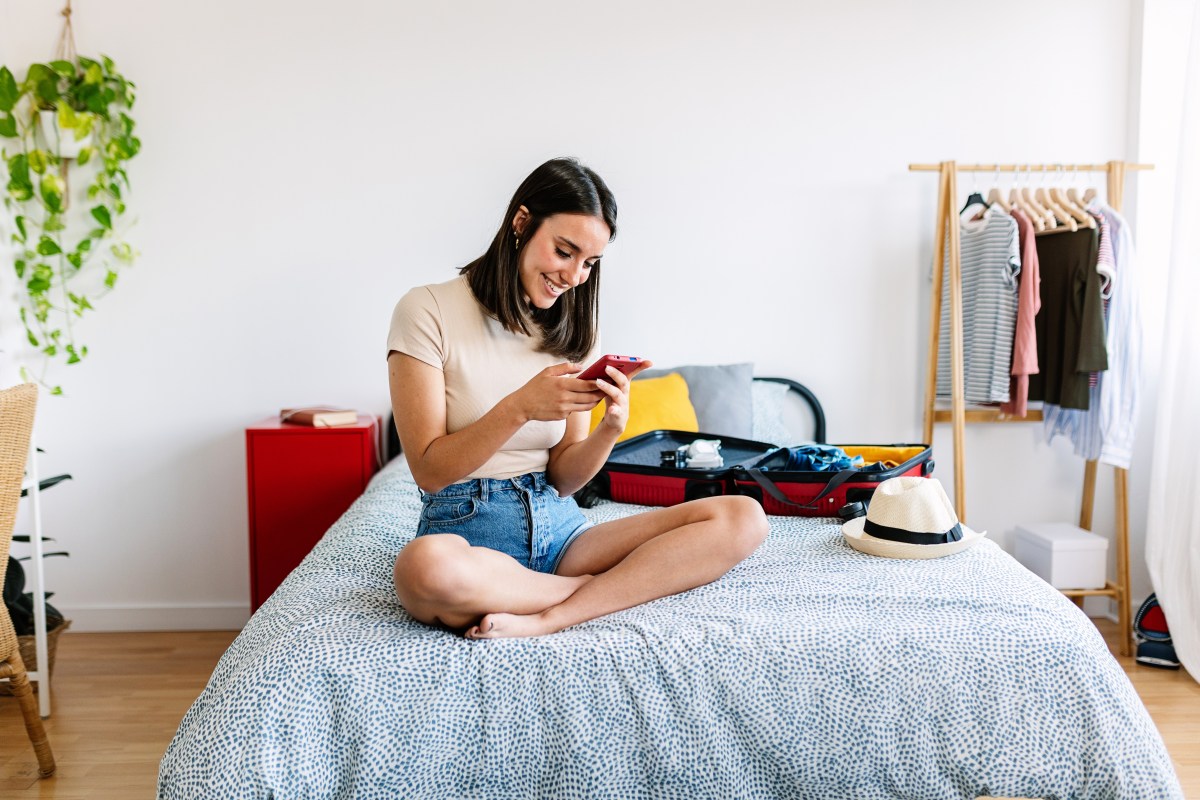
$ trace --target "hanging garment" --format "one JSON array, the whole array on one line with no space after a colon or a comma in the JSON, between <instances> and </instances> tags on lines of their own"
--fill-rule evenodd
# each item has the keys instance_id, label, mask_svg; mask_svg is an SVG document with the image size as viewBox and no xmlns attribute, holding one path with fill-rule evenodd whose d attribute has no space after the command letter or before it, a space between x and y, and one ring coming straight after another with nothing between
<instances>
[{"instance_id":1,"label":"hanging garment","mask_svg":"<svg viewBox=\"0 0 1200 800\"><path fill-rule=\"evenodd\" d=\"M1009 400L1012 349L1018 302L1016 277L1021 267L1017 221L996 206L987 209L981 219L961 222L961 262L964 392L966 403L1001 403ZM949 398L952 394L950 361L950 300L949 249L947 245L944 258L936 396Z\"/></svg>"},{"instance_id":2,"label":"hanging garment","mask_svg":"<svg viewBox=\"0 0 1200 800\"><path fill-rule=\"evenodd\" d=\"M1106 205L1098 205L1098 209L1107 219L1115 254L1116 275L1108 312L1107 337L1109 368L1101 385L1100 400L1100 422L1103 438L1100 460L1117 467L1128 468L1132 457L1139 403L1140 368L1142 359L1142 336L1136 259L1131 226L1118 212Z\"/></svg>"},{"instance_id":3,"label":"hanging garment","mask_svg":"<svg viewBox=\"0 0 1200 800\"><path fill-rule=\"evenodd\" d=\"M1040 286L1040 272L1035 242L1035 229L1033 223L1021 210L1014 208L1011 213L1018 225L1021 265L1019 277L1018 303L1012 354L1010 392L1010 401L1001 405L1002 412L1018 417L1026 417L1027 407L1029 376L1039 372L1035 326L1035 319L1041 305Z\"/></svg>"},{"instance_id":4,"label":"hanging garment","mask_svg":"<svg viewBox=\"0 0 1200 800\"><path fill-rule=\"evenodd\" d=\"M1040 400L1066 408L1087 409L1089 402L1089 372L1108 369L1100 291L1100 277L1096 271L1098 232L1086 227L1081 230L1044 234L1035 238L1040 270L1042 306L1035 320L1039 373L1029 378L1029 400Z\"/></svg>"},{"instance_id":5,"label":"hanging garment","mask_svg":"<svg viewBox=\"0 0 1200 800\"><path fill-rule=\"evenodd\" d=\"M1109 311L1109 304L1115 285L1115 277L1116 265L1114 250L1111 239L1111 232L1106 217L1098 212L1091 215L1097 220L1099 233L1097 263L1097 272L1101 278L1101 292L1103 315L1105 321L1107 338ZM1098 383L1100 372L1093 372L1090 376L1089 385L1095 387Z\"/></svg>"},{"instance_id":6,"label":"hanging garment","mask_svg":"<svg viewBox=\"0 0 1200 800\"><path fill-rule=\"evenodd\" d=\"M1107 306L1106 345L1109 369L1098 374L1097 385L1089 387L1089 406L1087 410L1068 409L1046 403L1043 409L1043 431L1048 442L1061 434L1073 442L1075 454L1089 460L1097 460L1128 470L1132 457L1137 419L1142 341L1134 248L1130 226L1119 214L1107 206L1095 204L1088 208L1103 218L1112 245L1113 265L1112 291Z\"/></svg>"}]
</instances>

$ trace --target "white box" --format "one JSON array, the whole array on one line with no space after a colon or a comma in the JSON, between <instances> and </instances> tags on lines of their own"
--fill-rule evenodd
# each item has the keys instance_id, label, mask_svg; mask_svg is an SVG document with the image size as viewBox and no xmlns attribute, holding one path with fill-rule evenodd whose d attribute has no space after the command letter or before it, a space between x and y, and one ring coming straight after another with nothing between
<instances>
[{"instance_id":1,"label":"white box","mask_svg":"<svg viewBox=\"0 0 1200 800\"><path fill-rule=\"evenodd\" d=\"M1104 589L1107 572L1107 539L1070 523L1043 522L1018 524L1015 533L1015 559L1057 589Z\"/></svg>"}]
</instances>

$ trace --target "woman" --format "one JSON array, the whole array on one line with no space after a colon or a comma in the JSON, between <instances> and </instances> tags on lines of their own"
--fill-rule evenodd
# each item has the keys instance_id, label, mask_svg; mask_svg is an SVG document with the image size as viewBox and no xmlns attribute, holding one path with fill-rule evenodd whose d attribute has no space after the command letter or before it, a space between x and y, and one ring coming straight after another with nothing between
<instances>
[{"instance_id":1,"label":"woman","mask_svg":"<svg viewBox=\"0 0 1200 800\"><path fill-rule=\"evenodd\" d=\"M629 378L609 367L610 383L572 377L598 356L599 261L616 231L616 202L599 176L573 159L554 159L538 167L517 189L498 233L485 254L462 269L455 281L412 289L396 306L388 342L391 398L401 444L423 500L417 536L397 556L394 573L397 594L404 608L419 621L465 631L467 638L536 636L714 581L756 549L767 533L766 518L757 502L741 496L709 498L590 526L571 496L601 469L628 420ZM590 411L599 402L606 403L602 423L589 434Z\"/></svg>"}]
</instances>

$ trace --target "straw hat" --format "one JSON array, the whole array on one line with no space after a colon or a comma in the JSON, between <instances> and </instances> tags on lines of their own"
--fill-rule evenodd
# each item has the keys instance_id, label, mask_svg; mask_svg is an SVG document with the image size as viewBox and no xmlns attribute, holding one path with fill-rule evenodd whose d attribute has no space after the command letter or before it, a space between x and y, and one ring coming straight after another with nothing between
<instances>
[{"instance_id":1,"label":"straw hat","mask_svg":"<svg viewBox=\"0 0 1200 800\"><path fill-rule=\"evenodd\" d=\"M882 557L912 559L929 559L950 555L970 547L986 535L961 524L941 484L936 478L898 477L881 482L871 497L867 515L849 520L841 528L848 545L861 552Z\"/></svg>"}]
</instances>

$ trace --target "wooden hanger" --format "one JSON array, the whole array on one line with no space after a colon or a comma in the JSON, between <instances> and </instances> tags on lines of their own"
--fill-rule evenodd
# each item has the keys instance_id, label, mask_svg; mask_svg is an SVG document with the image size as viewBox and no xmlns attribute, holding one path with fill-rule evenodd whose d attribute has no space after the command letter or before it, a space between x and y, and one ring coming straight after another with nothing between
<instances>
[{"instance_id":1,"label":"wooden hanger","mask_svg":"<svg viewBox=\"0 0 1200 800\"><path fill-rule=\"evenodd\" d=\"M997 205L1006 213L1011 214L1011 207L1004 199L999 188L999 170L997 169L995 184L990 190L987 197L987 202L991 205Z\"/></svg>"},{"instance_id":2,"label":"wooden hanger","mask_svg":"<svg viewBox=\"0 0 1200 800\"><path fill-rule=\"evenodd\" d=\"M1058 223L1054 215L1037 200L1032 189L1028 186L1021 188L1021 196L1027 206L1031 207L1036 215L1042 220L1044 227L1038 229L1054 229L1058 227Z\"/></svg>"},{"instance_id":3,"label":"wooden hanger","mask_svg":"<svg viewBox=\"0 0 1200 800\"><path fill-rule=\"evenodd\" d=\"M1009 201L1014 207L1018 208L1027 216L1038 232L1046 230L1046 224L1043 215L1033 208L1015 184L1010 191ZM1019 166L1016 177L1019 179Z\"/></svg>"},{"instance_id":4,"label":"wooden hanger","mask_svg":"<svg viewBox=\"0 0 1200 800\"><path fill-rule=\"evenodd\" d=\"M1038 187L1035 193L1036 198L1055 218L1058 224L1067 228L1072 231L1078 230L1078 224L1075 219L1050 198L1049 194L1044 187Z\"/></svg>"},{"instance_id":5,"label":"wooden hanger","mask_svg":"<svg viewBox=\"0 0 1200 800\"><path fill-rule=\"evenodd\" d=\"M1080 225L1093 229L1097 228L1095 218L1082 208L1074 203L1063 191L1062 188L1054 187L1049 190L1050 197Z\"/></svg>"},{"instance_id":6,"label":"wooden hanger","mask_svg":"<svg viewBox=\"0 0 1200 800\"><path fill-rule=\"evenodd\" d=\"M1084 204L1080 202L1074 191L1073 180L1072 185L1066 190L1056 186L1051 189L1051 197L1083 226L1095 230L1098 226L1095 218L1084 208ZM1065 181L1066 176L1060 164L1058 171L1059 177ZM1077 176L1077 171L1073 170L1073 174Z\"/></svg>"}]
</instances>

